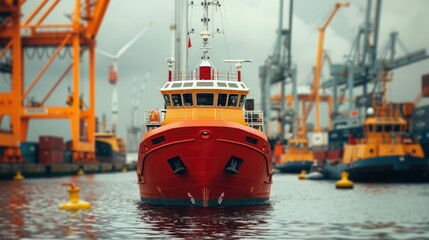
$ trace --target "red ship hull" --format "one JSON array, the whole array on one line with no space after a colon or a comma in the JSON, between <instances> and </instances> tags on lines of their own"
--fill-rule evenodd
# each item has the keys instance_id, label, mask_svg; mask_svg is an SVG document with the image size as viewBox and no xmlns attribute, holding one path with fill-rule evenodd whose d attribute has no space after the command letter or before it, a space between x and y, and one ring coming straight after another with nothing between
<instances>
[{"instance_id":1,"label":"red ship hull","mask_svg":"<svg viewBox=\"0 0 429 240\"><path fill-rule=\"evenodd\" d=\"M160 205L191 205L206 206L251 205L267 203L270 193L272 174L272 167L270 147L264 134L258 130L232 122L212 120L206 121L189 120L166 125L150 131L145 135L140 145L137 174L142 202Z\"/></svg>"}]
</instances>

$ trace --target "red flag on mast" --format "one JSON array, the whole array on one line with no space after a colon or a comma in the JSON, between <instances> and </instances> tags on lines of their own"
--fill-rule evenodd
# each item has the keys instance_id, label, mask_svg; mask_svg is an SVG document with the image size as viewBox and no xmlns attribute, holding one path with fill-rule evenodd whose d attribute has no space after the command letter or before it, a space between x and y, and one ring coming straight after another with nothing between
<instances>
[{"instance_id":1,"label":"red flag on mast","mask_svg":"<svg viewBox=\"0 0 429 240\"><path fill-rule=\"evenodd\" d=\"M189 35L188 37L188 48L191 48L192 46L191 40Z\"/></svg>"}]
</instances>

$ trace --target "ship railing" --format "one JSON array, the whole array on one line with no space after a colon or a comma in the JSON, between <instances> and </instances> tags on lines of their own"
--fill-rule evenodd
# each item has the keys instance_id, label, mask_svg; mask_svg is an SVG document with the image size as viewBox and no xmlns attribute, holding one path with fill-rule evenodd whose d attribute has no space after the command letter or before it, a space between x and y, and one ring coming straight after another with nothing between
<instances>
[{"instance_id":1,"label":"ship railing","mask_svg":"<svg viewBox=\"0 0 429 240\"><path fill-rule=\"evenodd\" d=\"M248 124L250 128L251 127L257 129L262 130L264 124L264 120L263 111L261 110L255 110L249 111L251 110L246 110L245 113L245 120Z\"/></svg>"},{"instance_id":2,"label":"ship railing","mask_svg":"<svg viewBox=\"0 0 429 240\"><path fill-rule=\"evenodd\" d=\"M236 115L231 113L225 114L224 113L223 109L219 109L213 108L214 109L203 111L195 111L195 109L185 109L170 116L170 120L189 119L199 119L232 120L240 117L238 111ZM155 128L160 127L165 120L166 114L166 109L153 109L149 110L144 110L144 116L145 124L148 130ZM253 110L251 111L244 111L244 118L248 126L262 131L263 129L264 121L263 110Z\"/></svg>"},{"instance_id":3,"label":"ship railing","mask_svg":"<svg viewBox=\"0 0 429 240\"><path fill-rule=\"evenodd\" d=\"M199 71L194 70L191 70L187 71L173 71L172 74L172 81L177 81L196 80L201 79L199 73ZM231 71L224 72L220 72L217 70L212 70L210 76L210 80L234 81L238 81L238 76L237 72L229 72Z\"/></svg>"}]
</instances>

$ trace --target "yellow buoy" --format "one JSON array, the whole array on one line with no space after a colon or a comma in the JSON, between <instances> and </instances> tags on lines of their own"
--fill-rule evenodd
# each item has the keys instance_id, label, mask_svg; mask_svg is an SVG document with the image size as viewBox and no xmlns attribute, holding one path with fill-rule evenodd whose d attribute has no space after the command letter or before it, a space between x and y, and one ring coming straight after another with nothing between
<instances>
[{"instance_id":1,"label":"yellow buoy","mask_svg":"<svg viewBox=\"0 0 429 240\"><path fill-rule=\"evenodd\" d=\"M17 171L15 176L12 178L15 180L23 180L24 178L21 173L20 171Z\"/></svg>"},{"instance_id":2,"label":"yellow buoy","mask_svg":"<svg viewBox=\"0 0 429 240\"><path fill-rule=\"evenodd\" d=\"M302 170L298 177L299 180L304 180L306 177L306 170Z\"/></svg>"},{"instance_id":3,"label":"yellow buoy","mask_svg":"<svg viewBox=\"0 0 429 240\"><path fill-rule=\"evenodd\" d=\"M84 170L81 168L80 168L77 173L78 176L81 176L85 174Z\"/></svg>"},{"instance_id":4,"label":"yellow buoy","mask_svg":"<svg viewBox=\"0 0 429 240\"><path fill-rule=\"evenodd\" d=\"M79 196L80 188L76 186L73 183L69 182L65 182L67 183L62 183L63 186L69 186L68 193L69 191L69 201L61 204L59 205L59 209L62 210L72 210L89 209L92 207L91 204L85 201L79 199Z\"/></svg>"},{"instance_id":5,"label":"yellow buoy","mask_svg":"<svg viewBox=\"0 0 429 240\"><path fill-rule=\"evenodd\" d=\"M349 180L348 179L349 174L345 171L341 173L341 180L337 181L335 185L337 189L353 189L353 182Z\"/></svg>"},{"instance_id":6,"label":"yellow buoy","mask_svg":"<svg viewBox=\"0 0 429 240\"><path fill-rule=\"evenodd\" d=\"M125 165L122 169L122 172L127 172L127 169Z\"/></svg>"}]
</instances>

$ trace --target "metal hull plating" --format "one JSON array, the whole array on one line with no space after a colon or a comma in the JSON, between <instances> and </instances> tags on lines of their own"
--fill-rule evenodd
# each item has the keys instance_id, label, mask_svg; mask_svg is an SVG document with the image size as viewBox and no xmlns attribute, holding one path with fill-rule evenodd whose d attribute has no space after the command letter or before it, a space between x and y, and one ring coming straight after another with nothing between
<instances>
[{"instance_id":1,"label":"metal hull plating","mask_svg":"<svg viewBox=\"0 0 429 240\"><path fill-rule=\"evenodd\" d=\"M270 195L272 168L270 147L264 134L257 130L243 125L227 121L211 120L205 121L189 120L166 125L150 131L145 136L140 145L137 172L141 199L143 203L162 205L194 205L207 207L212 206L244 205L267 204Z\"/></svg>"},{"instance_id":2,"label":"metal hull plating","mask_svg":"<svg viewBox=\"0 0 429 240\"><path fill-rule=\"evenodd\" d=\"M425 182L429 181L429 160L417 157L409 156L387 156L383 157L371 158L364 159L348 164L331 164L325 163L322 172L329 179L341 179L341 172L346 171L349 173L349 179L358 182Z\"/></svg>"},{"instance_id":3,"label":"metal hull plating","mask_svg":"<svg viewBox=\"0 0 429 240\"><path fill-rule=\"evenodd\" d=\"M303 170L307 171L308 172L310 170L313 163L314 162L308 161L293 161L289 162L281 163L275 168L278 169L280 172L285 173L299 173Z\"/></svg>"}]
</instances>

